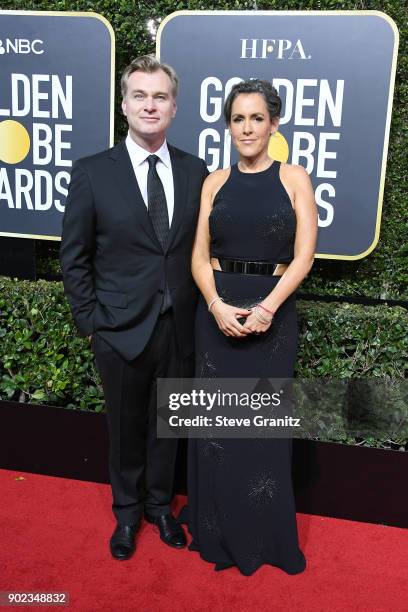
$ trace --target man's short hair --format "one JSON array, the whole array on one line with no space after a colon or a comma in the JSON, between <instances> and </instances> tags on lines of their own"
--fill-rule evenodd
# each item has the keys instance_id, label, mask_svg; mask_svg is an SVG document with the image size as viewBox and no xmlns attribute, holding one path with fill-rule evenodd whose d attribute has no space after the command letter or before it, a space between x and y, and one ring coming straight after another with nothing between
<instances>
[{"instance_id":1,"label":"man's short hair","mask_svg":"<svg viewBox=\"0 0 408 612\"><path fill-rule=\"evenodd\" d=\"M145 55L135 59L124 69L121 79L121 88L122 98L126 97L128 80L131 74L137 71L148 73L153 73L159 70L161 70L167 74L171 82L172 88L172 93L175 99L177 97L179 81L178 77L174 69L170 66L164 63L159 62L153 55Z\"/></svg>"}]
</instances>

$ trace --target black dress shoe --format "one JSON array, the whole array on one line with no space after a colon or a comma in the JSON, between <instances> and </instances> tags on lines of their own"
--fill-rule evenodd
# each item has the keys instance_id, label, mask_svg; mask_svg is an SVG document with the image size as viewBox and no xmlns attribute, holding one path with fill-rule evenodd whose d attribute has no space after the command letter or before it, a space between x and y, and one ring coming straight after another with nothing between
<instances>
[{"instance_id":1,"label":"black dress shoe","mask_svg":"<svg viewBox=\"0 0 408 612\"><path fill-rule=\"evenodd\" d=\"M182 528L177 521L174 516L170 514L155 516L146 513L145 518L147 522L155 524L158 528L160 533L160 537L163 542L172 547L179 548L185 547L187 543L185 534Z\"/></svg>"},{"instance_id":2,"label":"black dress shoe","mask_svg":"<svg viewBox=\"0 0 408 612\"><path fill-rule=\"evenodd\" d=\"M110 548L112 556L116 559L121 560L129 559L135 551L135 537L139 524L125 525L116 524L117 525L110 540Z\"/></svg>"}]
</instances>

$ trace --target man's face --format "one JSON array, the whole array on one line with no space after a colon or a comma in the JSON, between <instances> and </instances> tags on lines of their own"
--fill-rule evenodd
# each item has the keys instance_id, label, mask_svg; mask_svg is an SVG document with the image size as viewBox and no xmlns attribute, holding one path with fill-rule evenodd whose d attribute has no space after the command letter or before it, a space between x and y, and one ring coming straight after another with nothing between
<instances>
[{"instance_id":1,"label":"man's face","mask_svg":"<svg viewBox=\"0 0 408 612\"><path fill-rule=\"evenodd\" d=\"M127 91L122 103L122 110L127 119L131 137L142 146L149 143L156 143L165 138L166 131L176 113L176 102L172 92L172 86L169 76L160 69L152 73L147 73L139 71L133 72L130 76L127 83Z\"/></svg>"}]
</instances>

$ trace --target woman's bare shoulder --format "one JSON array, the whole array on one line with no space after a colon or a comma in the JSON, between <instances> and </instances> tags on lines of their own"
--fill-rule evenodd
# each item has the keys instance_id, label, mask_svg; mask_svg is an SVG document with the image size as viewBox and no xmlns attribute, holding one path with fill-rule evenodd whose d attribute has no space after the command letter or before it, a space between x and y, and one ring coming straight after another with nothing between
<instances>
[{"instance_id":1,"label":"woman's bare shoulder","mask_svg":"<svg viewBox=\"0 0 408 612\"><path fill-rule=\"evenodd\" d=\"M310 181L309 175L303 166L295 164L290 164L282 162L281 165L281 176L289 181L293 184L297 184L301 183L305 181Z\"/></svg>"},{"instance_id":2,"label":"woman's bare shoulder","mask_svg":"<svg viewBox=\"0 0 408 612\"><path fill-rule=\"evenodd\" d=\"M214 197L219 190L228 179L230 172L230 167L225 169L219 169L215 171L208 175L208 176L205 180L203 185L203 189L208 193L210 193Z\"/></svg>"},{"instance_id":3,"label":"woman's bare shoulder","mask_svg":"<svg viewBox=\"0 0 408 612\"><path fill-rule=\"evenodd\" d=\"M230 168L225 168L227 169L219 169L209 174L205 180L204 184L210 186L216 186L223 183L227 180L228 177L230 172Z\"/></svg>"}]
</instances>

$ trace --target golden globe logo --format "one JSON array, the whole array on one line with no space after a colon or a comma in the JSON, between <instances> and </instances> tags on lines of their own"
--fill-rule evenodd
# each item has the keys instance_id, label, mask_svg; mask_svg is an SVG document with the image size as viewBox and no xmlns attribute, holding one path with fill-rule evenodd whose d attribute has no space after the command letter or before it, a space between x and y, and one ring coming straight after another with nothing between
<instances>
[{"instance_id":1,"label":"golden globe logo","mask_svg":"<svg viewBox=\"0 0 408 612\"><path fill-rule=\"evenodd\" d=\"M0 207L5 205L10 209L22 209L44 211L54 207L60 212L64 212L64 203L70 178L73 105L73 75L11 73L9 83L3 78L0 99ZM10 103L7 107L6 100Z\"/></svg>"},{"instance_id":2,"label":"golden globe logo","mask_svg":"<svg viewBox=\"0 0 408 612\"><path fill-rule=\"evenodd\" d=\"M22 162L28 155L30 148L30 137L26 128L20 123L14 120L6 120L4 121L0 121L0 161L3 161L8 164L16 164Z\"/></svg>"},{"instance_id":3,"label":"golden globe logo","mask_svg":"<svg viewBox=\"0 0 408 612\"><path fill-rule=\"evenodd\" d=\"M285 39L247 39L245 38L241 40L241 59L263 59L274 58L280 60L292 60L296 59L301 60L309 60L313 57L309 54L306 54L304 47L300 39L295 42Z\"/></svg>"},{"instance_id":4,"label":"golden globe logo","mask_svg":"<svg viewBox=\"0 0 408 612\"><path fill-rule=\"evenodd\" d=\"M4 42L0 39L0 55L8 54L12 53L17 54L28 54L32 53L38 55L45 53L43 48L42 50L43 40L37 39L31 41L27 39L10 39L6 38Z\"/></svg>"}]
</instances>

